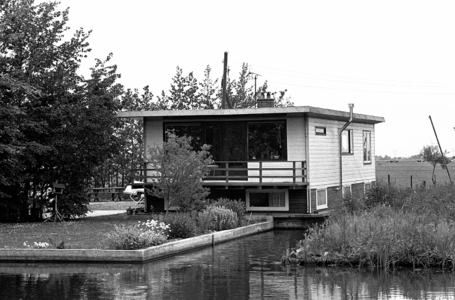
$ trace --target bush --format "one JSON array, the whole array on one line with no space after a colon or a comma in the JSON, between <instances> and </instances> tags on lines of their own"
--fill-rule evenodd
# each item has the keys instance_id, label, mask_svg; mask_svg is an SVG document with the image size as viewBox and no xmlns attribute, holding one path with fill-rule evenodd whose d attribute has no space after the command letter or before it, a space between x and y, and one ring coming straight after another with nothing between
<instances>
[{"instance_id":1,"label":"bush","mask_svg":"<svg viewBox=\"0 0 455 300\"><path fill-rule=\"evenodd\" d=\"M224 207L231 210L236 213L238 220L238 226L241 226L243 221L245 220L246 205L245 202L238 200L233 200L225 198L219 198L218 200L214 201L212 201L212 205L220 207Z\"/></svg>"},{"instance_id":2,"label":"bush","mask_svg":"<svg viewBox=\"0 0 455 300\"><path fill-rule=\"evenodd\" d=\"M229 229L236 228L239 220L236 213L230 209L226 208L222 206L216 206L212 204L203 211L198 214L198 218L201 220L207 220L206 230L213 230L217 231Z\"/></svg>"},{"instance_id":3,"label":"bush","mask_svg":"<svg viewBox=\"0 0 455 300\"><path fill-rule=\"evenodd\" d=\"M377 183L372 185L370 189L366 191L365 204L367 208L372 208L379 205L386 205L395 208L402 208L406 201L406 198L413 193L413 190L408 188L401 188L393 185L389 185L381 183Z\"/></svg>"},{"instance_id":4,"label":"bush","mask_svg":"<svg viewBox=\"0 0 455 300\"><path fill-rule=\"evenodd\" d=\"M162 216L162 221L170 226L169 238L187 238L195 236L197 231L196 223L189 213L170 213Z\"/></svg>"},{"instance_id":5,"label":"bush","mask_svg":"<svg viewBox=\"0 0 455 300\"><path fill-rule=\"evenodd\" d=\"M141 249L162 244L167 240L167 236L157 233L151 231L145 232L138 226L127 226L121 225L119 226L115 226L114 232L108 233L105 243L106 243L108 249L119 250L134 250Z\"/></svg>"}]
</instances>

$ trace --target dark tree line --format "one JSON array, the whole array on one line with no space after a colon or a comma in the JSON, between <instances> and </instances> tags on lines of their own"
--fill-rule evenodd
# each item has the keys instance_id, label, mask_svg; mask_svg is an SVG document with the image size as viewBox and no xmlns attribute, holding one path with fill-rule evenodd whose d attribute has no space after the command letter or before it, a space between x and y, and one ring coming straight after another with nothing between
<instances>
[{"instance_id":1,"label":"dark tree line","mask_svg":"<svg viewBox=\"0 0 455 300\"><path fill-rule=\"evenodd\" d=\"M84 193L88 178L94 174L97 167L120 150L119 138L114 135L118 122L115 115L120 106L118 98L122 93L122 87L116 83L118 76L115 66L109 65L110 55L104 60L97 60L91 71L91 78L84 78L77 73L81 61L90 50L87 40L90 34L82 29L76 30L71 39L65 41L64 36L67 31L68 10L58 11L55 2L36 4L31 0L11 0L0 2L0 206L0 219L5 221L28 220L30 208L40 209L48 200L46 191L55 182L67 184L67 188L61 200L61 211L70 214L80 214L86 211L86 198Z\"/></svg>"},{"instance_id":2,"label":"dark tree line","mask_svg":"<svg viewBox=\"0 0 455 300\"><path fill-rule=\"evenodd\" d=\"M33 0L0 0L0 221L27 221L49 203L49 189L55 181L66 185L65 193L59 199L59 210L66 215L81 215L87 211L87 189L93 187L125 186L131 179L131 169L143 156L143 138L141 121L132 119L118 119L115 114L121 110L219 109L221 100L220 79L212 79L210 66L206 67L202 81L198 81L190 71L186 76L178 66L168 91L156 96L146 86L142 91L126 89L116 81L120 76L115 65L110 64L111 53L104 59L96 59L88 79L78 73L82 61L91 50L88 41L90 34L81 28L73 32L67 27L69 9L60 11L56 2L37 3ZM237 79L228 79L227 91L234 108L254 107L254 88L247 64L244 65ZM276 106L293 105L281 90L276 96ZM258 88L258 92L267 92L267 82ZM72 37L67 39L68 33L72 33Z\"/></svg>"}]
</instances>

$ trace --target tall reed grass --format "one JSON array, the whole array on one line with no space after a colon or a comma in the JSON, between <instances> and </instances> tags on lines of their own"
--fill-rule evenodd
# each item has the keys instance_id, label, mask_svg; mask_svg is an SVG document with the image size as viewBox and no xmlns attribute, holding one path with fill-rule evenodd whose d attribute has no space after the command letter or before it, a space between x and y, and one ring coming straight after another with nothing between
<instances>
[{"instance_id":1,"label":"tall reed grass","mask_svg":"<svg viewBox=\"0 0 455 300\"><path fill-rule=\"evenodd\" d=\"M414 268L425 268L436 267L445 270L455 270L455 190L453 186L439 186L428 189L411 190L385 186L375 186L369 191L364 199L345 199L345 205L337 210L335 214L323 225L313 228L306 234L305 239L299 242L299 256L308 262L308 258L323 257L326 262L345 264L382 269L389 269L399 265L408 265Z\"/></svg>"}]
</instances>

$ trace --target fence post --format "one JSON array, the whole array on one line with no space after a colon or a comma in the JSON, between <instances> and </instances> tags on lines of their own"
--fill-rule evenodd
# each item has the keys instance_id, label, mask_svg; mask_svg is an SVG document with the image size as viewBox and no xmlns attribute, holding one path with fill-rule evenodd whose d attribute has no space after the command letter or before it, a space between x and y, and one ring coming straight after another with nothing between
<instances>
[{"instance_id":1,"label":"fence post","mask_svg":"<svg viewBox=\"0 0 455 300\"><path fill-rule=\"evenodd\" d=\"M411 174L410 178L411 190L413 187L413 177Z\"/></svg>"},{"instance_id":2,"label":"fence post","mask_svg":"<svg viewBox=\"0 0 455 300\"><path fill-rule=\"evenodd\" d=\"M390 174L388 174L388 184L390 187Z\"/></svg>"}]
</instances>

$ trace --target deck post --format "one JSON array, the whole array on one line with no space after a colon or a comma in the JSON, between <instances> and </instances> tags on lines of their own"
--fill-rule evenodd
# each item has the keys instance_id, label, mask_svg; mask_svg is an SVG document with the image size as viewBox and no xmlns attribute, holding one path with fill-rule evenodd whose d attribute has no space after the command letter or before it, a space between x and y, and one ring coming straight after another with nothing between
<instances>
[{"instance_id":1,"label":"deck post","mask_svg":"<svg viewBox=\"0 0 455 300\"><path fill-rule=\"evenodd\" d=\"M296 181L296 163L297 162L293 161L293 182L295 185Z\"/></svg>"},{"instance_id":2,"label":"deck post","mask_svg":"<svg viewBox=\"0 0 455 300\"><path fill-rule=\"evenodd\" d=\"M226 183L229 183L229 162L225 162L226 176Z\"/></svg>"},{"instance_id":3,"label":"deck post","mask_svg":"<svg viewBox=\"0 0 455 300\"><path fill-rule=\"evenodd\" d=\"M259 178L261 184L262 182L262 161L260 161L259 164Z\"/></svg>"}]
</instances>

